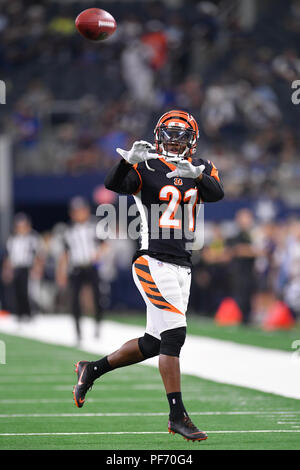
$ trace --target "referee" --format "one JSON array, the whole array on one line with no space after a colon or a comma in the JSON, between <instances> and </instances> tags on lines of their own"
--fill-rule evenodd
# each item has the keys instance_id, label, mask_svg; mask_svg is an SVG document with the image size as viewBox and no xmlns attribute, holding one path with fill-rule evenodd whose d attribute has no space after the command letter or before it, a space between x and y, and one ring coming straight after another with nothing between
<instances>
[{"instance_id":1,"label":"referee","mask_svg":"<svg viewBox=\"0 0 300 470\"><path fill-rule=\"evenodd\" d=\"M75 321L76 330L78 341L80 341L81 337L80 319L81 315L80 294L82 286L86 284L90 286L92 290L94 302L96 326L95 331L95 337L98 337L100 320L102 319L102 312L100 286L100 279L97 267L106 248L106 243L96 238L96 224L92 219L89 205L87 201L80 197L76 197L71 200L70 207L70 216L72 223L66 231L63 238L64 249L58 263L57 276L57 283L59 287L65 288L69 278L69 283L71 291L71 308L73 317Z\"/></svg>"},{"instance_id":2,"label":"referee","mask_svg":"<svg viewBox=\"0 0 300 470\"><path fill-rule=\"evenodd\" d=\"M3 265L2 275L4 283L8 284L12 283L14 293L16 312L19 320L31 318L31 310L28 285L31 273L38 269L40 240L38 234L33 231L29 217L23 213L18 213L14 219L14 227L12 235L8 238L6 246L6 254Z\"/></svg>"}]
</instances>

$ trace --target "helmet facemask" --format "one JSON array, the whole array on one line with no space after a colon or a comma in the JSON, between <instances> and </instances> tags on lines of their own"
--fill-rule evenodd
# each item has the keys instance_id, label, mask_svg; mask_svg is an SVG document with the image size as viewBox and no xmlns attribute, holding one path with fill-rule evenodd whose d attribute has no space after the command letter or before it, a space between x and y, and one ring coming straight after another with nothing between
<instances>
[{"instance_id":1,"label":"helmet facemask","mask_svg":"<svg viewBox=\"0 0 300 470\"><path fill-rule=\"evenodd\" d=\"M160 125L157 130L156 139L158 150L166 159L183 158L187 158L192 152L193 154L192 148L194 147L196 139L196 133L191 129L189 129L184 126L170 126Z\"/></svg>"}]
</instances>

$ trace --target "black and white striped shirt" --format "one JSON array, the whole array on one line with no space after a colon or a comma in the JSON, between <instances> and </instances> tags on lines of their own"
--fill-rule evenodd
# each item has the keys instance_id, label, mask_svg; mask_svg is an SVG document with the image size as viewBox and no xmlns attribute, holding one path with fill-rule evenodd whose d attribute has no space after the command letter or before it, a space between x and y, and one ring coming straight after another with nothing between
<instances>
[{"instance_id":1,"label":"black and white striped shirt","mask_svg":"<svg viewBox=\"0 0 300 470\"><path fill-rule=\"evenodd\" d=\"M40 240L39 235L32 231L28 234L24 235L17 235L19 234L12 235L8 238L6 246L8 255L13 268L28 268L32 267L35 257L36 256L40 246Z\"/></svg>"},{"instance_id":2,"label":"black and white striped shirt","mask_svg":"<svg viewBox=\"0 0 300 470\"><path fill-rule=\"evenodd\" d=\"M70 257L70 263L72 267L85 267L94 264L97 250L101 241L96 236L96 224L91 220L84 223L75 223L67 229L64 235L64 245Z\"/></svg>"}]
</instances>

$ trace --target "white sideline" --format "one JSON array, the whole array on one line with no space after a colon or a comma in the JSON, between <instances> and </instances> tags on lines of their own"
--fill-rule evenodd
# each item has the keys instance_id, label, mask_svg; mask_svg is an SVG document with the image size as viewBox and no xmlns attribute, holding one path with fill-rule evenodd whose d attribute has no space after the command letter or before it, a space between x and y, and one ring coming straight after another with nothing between
<instances>
[{"instance_id":1,"label":"white sideline","mask_svg":"<svg viewBox=\"0 0 300 470\"><path fill-rule=\"evenodd\" d=\"M295 359L292 352L288 352L238 344L234 342L188 335L181 354L181 372L218 382L236 385L293 398L300 399L300 361ZM72 319L69 315L39 315L30 323L18 325L14 317L9 316L0 319L0 332L38 340L48 343L75 346L74 327ZM94 339L94 321L89 318L84 318L82 322L83 330L83 339L80 345L81 350L101 355L110 353L126 341L133 338L142 336L145 330L141 327L109 321L104 321L101 326L99 339ZM146 360L143 364L157 366L157 358Z\"/></svg>"}]
</instances>

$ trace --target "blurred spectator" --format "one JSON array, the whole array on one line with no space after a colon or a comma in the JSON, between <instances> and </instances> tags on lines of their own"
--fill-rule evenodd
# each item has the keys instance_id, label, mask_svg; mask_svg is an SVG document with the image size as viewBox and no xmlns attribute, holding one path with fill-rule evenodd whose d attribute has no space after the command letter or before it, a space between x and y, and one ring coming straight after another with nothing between
<instances>
[{"instance_id":1,"label":"blurred spectator","mask_svg":"<svg viewBox=\"0 0 300 470\"><path fill-rule=\"evenodd\" d=\"M84 285L88 285L92 288L95 312L95 337L99 336L99 327L102 316L103 307L101 301L100 281L98 269L98 265L105 253L107 247L105 242L98 239L96 235L96 225L91 216L90 207L87 201L80 197L74 197L70 204L70 215L72 222L71 226L66 230L63 239L63 243L64 249L58 261L56 280L59 288L65 289L69 280L71 291L71 309L75 324L78 342L81 338L81 326L80 322L82 310L80 300L80 293Z\"/></svg>"},{"instance_id":2,"label":"blurred spectator","mask_svg":"<svg viewBox=\"0 0 300 470\"><path fill-rule=\"evenodd\" d=\"M203 95L202 84L198 77L192 76L188 76L177 88L177 94L176 98L177 106L181 107L185 109L190 109L192 113L193 109L196 115L199 111L201 107L203 99Z\"/></svg>"},{"instance_id":3,"label":"blurred spectator","mask_svg":"<svg viewBox=\"0 0 300 470\"><path fill-rule=\"evenodd\" d=\"M67 36L72 34L76 32L75 28L74 19L70 13L69 13L68 9L65 10L63 9L67 7L61 7L61 10L57 16L53 17L49 24L49 29L51 32L61 34Z\"/></svg>"},{"instance_id":4,"label":"blurred spectator","mask_svg":"<svg viewBox=\"0 0 300 470\"><path fill-rule=\"evenodd\" d=\"M147 32L143 34L141 38L141 42L147 46L149 53L149 61L150 65L153 69L158 70L165 66L168 58L167 54L168 50L167 37L164 31L164 25L160 22L156 20L150 20L146 25Z\"/></svg>"},{"instance_id":5,"label":"blurred spectator","mask_svg":"<svg viewBox=\"0 0 300 470\"><path fill-rule=\"evenodd\" d=\"M70 173L74 173L86 171L93 169L97 169L99 162L99 152L95 144L92 139L87 136L80 139L78 145L79 148L70 156L66 163L66 167Z\"/></svg>"},{"instance_id":6,"label":"blurred spectator","mask_svg":"<svg viewBox=\"0 0 300 470\"><path fill-rule=\"evenodd\" d=\"M295 318L299 317L300 313L300 221L298 220L292 222L289 235L285 242L285 245L281 254L281 279L280 279L282 295L284 300L290 309Z\"/></svg>"},{"instance_id":7,"label":"blurred spectator","mask_svg":"<svg viewBox=\"0 0 300 470\"><path fill-rule=\"evenodd\" d=\"M254 222L252 213L247 209L242 209L236 213L236 218L235 218L238 230L237 234L235 236L228 240L228 244L231 261L231 274L233 297L239 306L243 316L243 323L247 324L250 320L252 308L251 301L256 288L254 268L257 251L254 246L251 234Z\"/></svg>"},{"instance_id":8,"label":"blurred spectator","mask_svg":"<svg viewBox=\"0 0 300 470\"><path fill-rule=\"evenodd\" d=\"M273 69L276 74L282 79L286 80L290 84L295 80L299 78L300 72L300 59L295 49L286 49L282 54L275 57L273 61Z\"/></svg>"},{"instance_id":9,"label":"blurred spectator","mask_svg":"<svg viewBox=\"0 0 300 470\"><path fill-rule=\"evenodd\" d=\"M278 300L283 300L296 319L300 319L300 277L299 273L300 219L293 219L284 223L272 221L265 222L255 219L249 210L243 209L237 213L235 222L230 221L215 223L205 222L205 244L202 250L193 252L193 275L189 308L192 313L214 316L219 306L225 298L232 297L237 301L242 311L245 323L262 325L271 307ZM70 291L64 289L66 278L62 276L61 266L57 273L57 266L64 255L66 235L70 229L64 224L58 223L51 232L43 234L38 246L40 255L35 264L30 277L29 302L37 304L40 312L69 312ZM117 228L117 238L111 237L105 242L105 246L97 263L97 268L101 279L99 283L101 306L106 310L116 310L120 312L127 310L138 310L140 306L139 299L134 294L134 287L130 271L131 260L135 249L135 242L127 237L127 228ZM6 309L15 310L12 302L16 291L10 292L9 285L12 281L12 271L6 259L2 269L4 283L2 287L1 302ZM112 203L111 194L107 194L100 188L94 195L98 203ZM89 291L82 289L81 299L87 308L92 307ZM55 284L57 274L59 283Z\"/></svg>"},{"instance_id":10,"label":"blurred spectator","mask_svg":"<svg viewBox=\"0 0 300 470\"><path fill-rule=\"evenodd\" d=\"M171 107L181 107L192 112L199 121L202 152L213 157L215 146L223 147L218 164L225 182L231 181L226 194L231 198L254 197L261 191L270 197L289 197L278 189L278 180L285 188L287 179L296 194L295 172L286 167L281 168L300 152L298 127L299 109L291 104L289 83L299 75L299 52L292 44L298 44L300 33L297 27L299 3L295 1L277 2L279 6L270 13L264 2L253 25L244 29L236 11L228 11L226 3L201 2L187 9L183 2L140 3L134 10L118 8L118 30L109 40L98 43L84 40L74 29L74 19L84 4L29 4L25 14L30 34L24 34L24 26L20 20L25 0L15 0L4 5L1 12L0 31L2 42L0 49L0 62L8 78L7 85L9 96L5 110L0 107L0 122L14 139L14 158L16 171L20 174L28 173L89 172L95 169L105 170L116 156L115 147L130 145L132 138L143 135L150 140L155 117ZM86 150L82 148L82 141L94 141L101 152L88 142ZM276 145L269 145L268 133L276 137ZM116 14L116 3L110 2L111 13ZM286 33L279 37L271 33L281 29ZM62 123L63 113L69 114Z\"/></svg>"},{"instance_id":11,"label":"blurred spectator","mask_svg":"<svg viewBox=\"0 0 300 470\"><path fill-rule=\"evenodd\" d=\"M26 94L24 98L29 107L36 112L43 112L47 110L47 107L51 106L51 104L53 97L51 90L39 79L34 79L30 82L29 82Z\"/></svg>"},{"instance_id":12,"label":"blurred spectator","mask_svg":"<svg viewBox=\"0 0 300 470\"><path fill-rule=\"evenodd\" d=\"M281 114L276 102L275 98L270 88L261 88L255 90L245 97L241 104L241 109L245 116L246 121L251 127L255 129L270 128L270 126L275 125L279 122L281 118Z\"/></svg>"},{"instance_id":13,"label":"blurred spectator","mask_svg":"<svg viewBox=\"0 0 300 470\"><path fill-rule=\"evenodd\" d=\"M277 204L282 200L299 211L300 192L299 187L300 161L299 108L291 103L291 82L300 77L300 62L298 45L300 38L300 0L278 0L270 9L270 2L262 1L253 25L245 25L229 2L187 2L180 1L136 2L131 9L113 1L109 3L109 11L118 17L118 29L111 38L100 43L88 42L75 31L74 20L78 12L87 7L85 2L69 2L67 6L57 2L26 2L22 0L1 1L0 28L0 63L8 94L7 105L0 107L0 127L12 138L14 169L17 175L63 173L79 174L106 170L118 156L115 147L127 148L138 138L153 139L152 129L158 115L172 107L180 107L193 113L198 121L200 130L199 155L215 162L222 176L227 200L256 199L260 194L260 202L256 212L258 219L253 226L253 217L245 212L237 216L238 232L233 238L221 224L214 226L200 258L196 256L194 290L191 299L194 310L213 314L223 296L231 292L231 273L234 295L242 297L240 304L245 312L245 322L249 319L251 298L261 297L252 310L269 301L275 295L286 300L296 316L298 310L299 278L297 272L298 237L296 223L279 224L273 220L277 215ZM44 236L44 250L49 254L44 276L50 279L60 235L55 232ZM122 285L118 281L118 262L110 251L106 274L122 291Z\"/></svg>"},{"instance_id":14,"label":"blurred spectator","mask_svg":"<svg viewBox=\"0 0 300 470\"><path fill-rule=\"evenodd\" d=\"M217 309L222 300L229 295L231 286L228 281L229 277L228 266L230 259L226 245L226 240L219 225L215 224L211 227L211 231L208 242L200 252L194 254L193 265L194 265L193 272L191 296L190 303L190 307L193 311L197 312L201 311L212 315Z\"/></svg>"},{"instance_id":15,"label":"blurred spectator","mask_svg":"<svg viewBox=\"0 0 300 470\"><path fill-rule=\"evenodd\" d=\"M123 77L128 89L130 96L140 105L152 106L154 97L154 75L150 65L152 58L152 51L138 39L133 39L125 48L122 54L121 61Z\"/></svg>"},{"instance_id":16,"label":"blurred spectator","mask_svg":"<svg viewBox=\"0 0 300 470\"><path fill-rule=\"evenodd\" d=\"M37 145L38 133L40 127L40 123L38 118L32 107L26 102L22 99L17 105L13 118L15 126L16 138L17 145L21 148L31 148Z\"/></svg>"},{"instance_id":17,"label":"blurred spectator","mask_svg":"<svg viewBox=\"0 0 300 470\"><path fill-rule=\"evenodd\" d=\"M14 217L14 229L12 234L7 241L7 250L6 257L3 264L2 274L2 278L5 284L12 283L13 287L16 312L19 320L31 318L31 304L29 296L29 280L30 276L40 278L41 276L41 247L38 234L33 231L29 217L26 214L20 213ZM14 306L10 307L14 310Z\"/></svg>"},{"instance_id":18,"label":"blurred spectator","mask_svg":"<svg viewBox=\"0 0 300 470\"><path fill-rule=\"evenodd\" d=\"M235 105L226 92L225 88L218 86L211 86L207 91L203 104L201 113L202 113L203 126L207 135L212 136L220 134L226 127L231 125L237 119Z\"/></svg>"}]
</instances>

